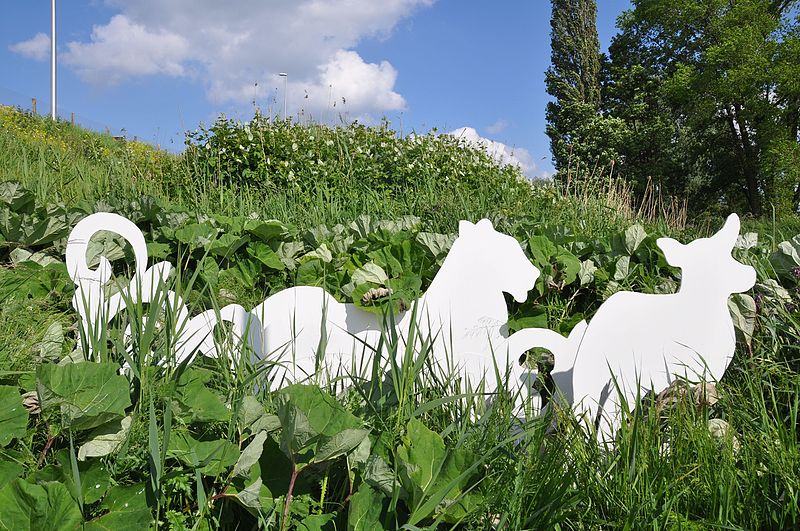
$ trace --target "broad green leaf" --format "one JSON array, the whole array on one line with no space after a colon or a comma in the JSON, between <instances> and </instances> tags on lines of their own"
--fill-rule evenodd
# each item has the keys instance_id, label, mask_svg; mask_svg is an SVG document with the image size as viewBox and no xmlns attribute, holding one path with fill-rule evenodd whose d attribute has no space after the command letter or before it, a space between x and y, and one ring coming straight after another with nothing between
<instances>
[{"instance_id":1,"label":"broad green leaf","mask_svg":"<svg viewBox=\"0 0 800 531\"><path fill-rule=\"evenodd\" d=\"M584 286L589 284L593 282L595 277L595 272L598 270L594 263L590 258L581 262L580 269L578 273L578 277L580 281L580 286Z\"/></svg>"},{"instance_id":2,"label":"broad green leaf","mask_svg":"<svg viewBox=\"0 0 800 531\"><path fill-rule=\"evenodd\" d=\"M113 232L102 230L93 235L88 245L86 254L88 266L94 268L99 264L101 256L112 262L126 258L125 248L126 242L121 236Z\"/></svg>"},{"instance_id":3,"label":"broad green leaf","mask_svg":"<svg viewBox=\"0 0 800 531\"><path fill-rule=\"evenodd\" d=\"M109 488L111 481L111 475L104 462L98 459L93 459L77 463L77 468L80 481L81 497L84 503L90 504L100 500L106 493ZM74 498L78 499L75 487L77 483L74 478L73 471L71 465L71 458L67 450L62 450L57 453L57 459L64 477L63 483L67 486Z\"/></svg>"},{"instance_id":4,"label":"broad green leaf","mask_svg":"<svg viewBox=\"0 0 800 531\"><path fill-rule=\"evenodd\" d=\"M364 283L371 282L380 285L385 283L388 279L387 273L378 265L373 262L369 262L351 274L352 281L356 286Z\"/></svg>"},{"instance_id":5,"label":"broad green leaf","mask_svg":"<svg viewBox=\"0 0 800 531\"><path fill-rule=\"evenodd\" d=\"M251 467L260 459L263 450L264 444L268 435L266 431L262 431L257 434L242 452L232 471L234 476L248 476Z\"/></svg>"},{"instance_id":6,"label":"broad green leaf","mask_svg":"<svg viewBox=\"0 0 800 531\"><path fill-rule=\"evenodd\" d=\"M314 457L314 462L321 462L334 459L351 451L358 446L369 435L369 430L359 428L354 429L345 429L329 437L322 437L317 445Z\"/></svg>"},{"instance_id":7,"label":"broad green leaf","mask_svg":"<svg viewBox=\"0 0 800 531\"><path fill-rule=\"evenodd\" d=\"M150 528L153 521L152 515L148 505L146 489L143 483L129 486L116 486L111 488L101 503L101 507L109 512L85 524L84 531L137 531Z\"/></svg>"},{"instance_id":8,"label":"broad green leaf","mask_svg":"<svg viewBox=\"0 0 800 531\"><path fill-rule=\"evenodd\" d=\"M0 459L0 488L4 487L9 482L19 477L23 472L24 468L22 464L17 462L7 461Z\"/></svg>"},{"instance_id":9,"label":"broad green leaf","mask_svg":"<svg viewBox=\"0 0 800 531\"><path fill-rule=\"evenodd\" d=\"M28 246L40 246L52 243L56 240L66 237L71 229L74 217L67 218L63 210L56 208L54 209L48 209L45 219L38 221L34 224L25 226L24 231L23 243Z\"/></svg>"},{"instance_id":10,"label":"broad green leaf","mask_svg":"<svg viewBox=\"0 0 800 531\"><path fill-rule=\"evenodd\" d=\"M237 250L248 242L248 238L232 234L223 234L205 246L206 251L207 250L213 255L229 258L232 257Z\"/></svg>"},{"instance_id":11,"label":"broad green leaf","mask_svg":"<svg viewBox=\"0 0 800 531\"><path fill-rule=\"evenodd\" d=\"M365 482L375 489L381 492L387 496L391 496L397 487L398 479L395 472L382 457L373 454L368 457L363 473L363 478Z\"/></svg>"},{"instance_id":12,"label":"broad green leaf","mask_svg":"<svg viewBox=\"0 0 800 531\"><path fill-rule=\"evenodd\" d=\"M158 242L148 241L146 245L147 245L147 252L149 257L156 260L162 260L167 258L172 250L172 246L168 244Z\"/></svg>"},{"instance_id":13,"label":"broad green leaf","mask_svg":"<svg viewBox=\"0 0 800 531\"><path fill-rule=\"evenodd\" d=\"M67 365L42 364L37 369L37 386L42 408L60 406L64 415L70 420L72 429L81 430L94 428L117 418L124 416L126 408L130 407L129 385L126 378L118 374L119 365L113 363L80 363Z\"/></svg>"},{"instance_id":14,"label":"broad green leaf","mask_svg":"<svg viewBox=\"0 0 800 531\"><path fill-rule=\"evenodd\" d=\"M247 429L266 412L264 405L255 397L251 395L245 395L238 406L237 413L237 418L241 431ZM258 433L256 432L251 432L251 434Z\"/></svg>"},{"instance_id":15,"label":"broad green leaf","mask_svg":"<svg viewBox=\"0 0 800 531\"><path fill-rule=\"evenodd\" d=\"M236 265L220 272L219 277L219 281L232 281L247 289L254 289L257 281L261 273L261 267L259 263L254 260L243 258L238 258L235 263Z\"/></svg>"},{"instance_id":16,"label":"broad green leaf","mask_svg":"<svg viewBox=\"0 0 800 531\"><path fill-rule=\"evenodd\" d=\"M5 204L14 212L32 212L35 202L35 197L33 193L23 187L20 183L11 181L0 182L0 204Z\"/></svg>"},{"instance_id":17,"label":"broad green leaf","mask_svg":"<svg viewBox=\"0 0 800 531\"><path fill-rule=\"evenodd\" d=\"M248 232L258 239L265 242L275 239L285 239L288 235L288 230L286 226L279 221L275 220L262 221L258 220L250 220L245 223L244 230Z\"/></svg>"},{"instance_id":18,"label":"broad green leaf","mask_svg":"<svg viewBox=\"0 0 800 531\"><path fill-rule=\"evenodd\" d=\"M216 237L218 230L208 223L192 223L175 230L174 237L178 242L188 245L193 248L203 247L211 243Z\"/></svg>"},{"instance_id":19,"label":"broad green leaf","mask_svg":"<svg viewBox=\"0 0 800 531\"><path fill-rule=\"evenodd\" d=\"M631 255L635 253L641 243L647 236L647 234L643 227L639 224L635 224L627 229L625 232L625 247L628 254Z\"/></svg>"},{"instance_id":20,"label":"broad green leaf","mask_svg":"<svg viewBox=\"0 0 800 531\"><path fill-rule=\"evenodd\" d=\"M757 283L755 286L756 291L763 294L767 297L784 304L791 303L793 299L791 293L785 288L775 279L767 279L762 282Z\"/></svg>"},{"instance_id":21,"label":"broad green leaf","mask_svg":"<svg viewBox=\"0 0 800 531\"><path fill-rule=\"evenodd\" d=\"M252 242L247 246L247 251L249 255L257 260L265 266L273 270L278 271L285 269L285 265L281 258L271 247L264 243L260 242Z\"/></svg>"},{"instance_id":22,"label":"broad green leaf","mask_svg":"<svg viewBox=\"0 0 800 531\"><path fill-rule=\"evenodd\" d=\"M443 505L442 519L455 524L480 504L480 498L473 494L464 494L463 492L472 474L464 474L476 460L469 451L459 448L448 451L440 435L430 430L415 418L408 423L402 446L397 451L397 457L401 467L403 481L410 496L410 505L412 509L411 524L431 515L435 509L441 510Z\"/></svg>"},{"instance_id":23,"label":"broad green leaf","mask_svg":"<svg viewBox=\"0 0 800 531\"><path fill-rule=\"evenodd\" d=\"M322 243L314 250L306 254L300 258L300 261L303 262L307 260L315 259L319 259L324 263L330 263L333 259L332 253L325 243Z\"/></svg>"},{"instance_id":24,"label":"broad green leaf","mask_svg":"<svg viewBox=\"0 0 800 531\"><path fill-rule=\"evenodd\" d=\"M538 308L528 313L525 317L518 318L509 320L507 325L510 332L514 332L526 328L548 328L548 316L546 310Z\"/></svg>"},{"instance_id":25,"label":"broad green leaf","mask_svg":"<svg viewBox=\"0 0 800 531\"><path fill-rule=\"evenodd\" d=\"M412 215L406 215L390 220L381 220L377 221L377 229L393 233L404 231L413 231L421 225L421 220L419 217Z\"/></svg>"},{"instance_id":26,"label":"broad green leaf","mask_svg":"<svg viewBox=\"0 0 800 531\"><path fill-rule=\"evenodd\" d=\"M187 368L181 375L177 383L175 399L183 406L184 416L188 418L189 422L205 422L226 421L231 417L231 412L220 397L205 385L211 379L212 373L205 369Z\"/></svg>"},{"instance_id":27,"label":"broad green leaf","mask_svg":"<svg viewBox=\"0 0 800 531\"><path fill-rule=\"evenodd\" d=\"M778 250L770 256L770 261L778 274L784 276L791 276L794 269L800 266L800 234L788 241L781 242L778 246Z\"/></svg>"},{"instance_id":28,"label":"broad green leaf","mask_svg":"<svg viewBox=\"0 0 800 531\"><path fill-rule=\"evenodd\" d=\"M296 257L304 251L305 247L302 241L292 241L290 242L281 242L278 246L276 252L287 269L292 270L296 269Z\"/></svg>"},{"instance_id":29,"label":"broad green leaf","mask_svg":"<svg viewBox=\"0 0 800 531\"><path fill-rule=\"evenodd\" d=\"M79 529L83 521L80 509L66 487L62 483L53 482L38 484L32 484L18 478L0 489L0 523L0 529L19 531L65 530L64 531Z\"/></svg>"},{"instance_id":30,"label":"broad green leaf","mask_svg":"<svg viewBox=\"0 0 800 531\"><path fill-rule=\"evenodd\" d=\"M10 386L0 386L0 448L8 445L13 439L22 437L25 435L28 423L28 413L22 403L22 399L18 389Z\"/></svg>"},{"instance_id":31,"label":"broad green leaf","mask_svg":"<svg viewBox=\"0 0 800 531\"><path fill-rule=\"evenodd\" d=\"M756 303L750 295L742 293L732 295L728 302L728 307L736 330L740 332L748 346L751 342L755 326L755 321L757 313Z\"/></svg>"},{"instance_id":32,"label":"broad green leaf","mask_svg":"<svg viewBox=\"0 0 800 531\"><path fill-rule=\"evenodd\" d=\"M252 510L253 513L258 514L259 512L270 511L274 508L275 503L273 495L267 487L263 483L262 479L259 476L252 484L234 494L234 498L242 505L247 508Z\"/></svg>"},{"instance_id":33,"label":"broad green leaf","mask_svg":"<svg viewBox=\"0 0 800 531\"><path fill-rule=\"evenodd\" d=\"M45 332L43 339L35 347L39 360L48 361L58 361L61 357L62 346L64 342L64 335L63 328L60 322L57 321L50 324Z\"/></svg>"},{"instance_id":34,"label":"broad green leaf","mask_svg":"<svg viewBox=\"0 0 800 531\"><path fill-rule=\"evenodd\" d=\"M178 432L172 434L168 451L169 455L178 459L187 465L199 469L205 476L218 476L236 463L240 456L239 448L228 440L198 441L186 432Z\"/></svg>"},{"instance_id":35,"label":"broad green leaf","mask_svg":"<svg viewBox=\"0 0 800 531\"><path fill-rule=\"evenodd\" d=\"M23 238L23 230L24 223L28 220L28 216L24 216L14 213L8 208L0 208L0 233L3 237L4 240L12 242L21 242Z\"/></svg>"},{"instance_id":36,"label":"broad green leaf","mask_svg":"<svg viewBox=\"0 0 800 531\"><path fill-rule=\"evenodd\" d=\"M545 236L539 235L535 235L529 238L529 247L534 265L540 268L550 264L550 258L556 254L557 249L554 243Z\"/></svg>"},{"instance_id":37,"label":"broad green leaf","mask_svg":"<svg viewBox=\"0 0 800 531\"><path fill-rule=\"evenodd\" d=\"M418 420L412 418L408 423L402 446L397 449L397 458L402 468L405 487L410 492L412 505L415 506L421 502L425 493L432 487L447 456L447 451L441 436L430 430Z\"/></svg>"},{"instance_id":38,"label":"broad green leaf","mask_svg":"<svg viewBox=\"0 0 800 531\"><path fill-rule=\"evenodd\" d=\"M301 263L297 269L296 280L296 285L313 286L320 286L324 284L325 280L325 265L320 259L312 259Z\"/></svg>"},{"instance_id":39,"label":"broad green leaf","mask_svg":"<svg viewBox=\"0 0 800 531\"><path fill-rule=\"evenodd\" d=\"M416 241L435 259L443 258L449 251L457 236L453 234L444 234L420 232L416 237Z\"/></svg>"},{"instance_id":40,"label":"broad green leaf","mask_svg":"<svg viewBox=\"0 0 800 531\"><path fill-rule=\"evenodd\" d=\"M16 265L25 262L33 262L44 267L50 264L56 264L61 263L59 260L43 252L32 253L22 248L16 248L10 252L9 257L11 260L12 264Z\"/></svg>"},{"instance_id":41,"label":"broad green leaf","mask_svg":"<svg viewBox=\"0 0 800 531\"><path fill-rule=\"evenodd\" d=\"M619 281L624 280L628 276L630 272L630 256L622 256L616 261L615 265L613 279Z\"/></svg>"},{"instance_id":42,"label":"broad green leaf","mask_svg":"<svg viewBox=\"0 0 800 531\"><path fill-rule=\"evenodd\" d=\"M326 461L346 454L356 448L367 435L369 430L363 429L361 421L345 409L331 396L315 385L291 385L280 392L278 414L283 429L281 433L281 448L287 456L294 455L296 460L307 463Z\"/></svg>"},{"instance_id":43,"label":"broad green leaf","mask_svg":"<svg viewBox=\"0 0 800 531\"><path fill-rule=\"evenodd\" d=\"M269 433L280 429L280 421L276 415L266 412L264 405L252 396L246 395L243 399L238 411L239 428L243 431L247 430L251 435L256 434L263 430Z\"/></svg>"},{"instance_id":44,"label":"broad green leaf","mask_svg":"<svg viewBox=\"0 0 800 531\"><path fill-rule=\"evenodd\" d=\"M336 527L332 524L336 516L336 513L326 513L326 514L306 516L297 526L297 531L335 531Z\"/></svg>"},{"instance_id":45,"label":"broad green leaf","mask_svg":"<svg viewBox=\"0 0 800 531\"><path fill-rule=\"evenodd\" d=\"M581 262L577 257L565 250L560 250L556 256L556 260L562 271L564 283L568 285L574 282L578 277L581 267Z\"/></svg>"},{"instance_id":46,"label":"broad green leaf","mask_svg":"<svg viewBox=\"0 0 800 531\"><path fill-rule=\"evenodd\" d=\"M118 450L127 438L132 422L132 416L127 416L119 420L115 420L94 429L88 436L89 440L79 447L78 452L78 459L82 461L91 457L102 457L113 453Z\"/></svg>"}]
</instances>

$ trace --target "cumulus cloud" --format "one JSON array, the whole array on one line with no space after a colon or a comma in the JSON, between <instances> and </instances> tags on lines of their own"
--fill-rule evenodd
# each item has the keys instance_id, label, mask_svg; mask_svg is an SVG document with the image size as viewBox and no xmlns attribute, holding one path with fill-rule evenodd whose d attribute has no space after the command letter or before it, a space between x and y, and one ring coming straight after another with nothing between
<instances>
[{"instance_id":1,"label":"cumulus cloud","mask_svg":"<svg viewBox=\"0 0 800 531\"><path fill-rule=\"evenodd\" d=\"M398 73L387 61L367 62L353 49L363 38L386 38L399 21L436 0L273 0L269 2L202 0L105 0L105 4L119 11L105 24L95 26L87 40L66 43L63 61L85 80L96 85L117 84L131 78L151 75L188 76L205 84L208 97L217 102L248 103L257 95L262 105L271 97L282 103L283 79L278 77L279 72L288 72L289 112L302 108L311 113L324 111L336 100L340 109L355 115L404 109L405 101L394 89Z\"/></svg>"},{"instance_id":2,"label":"cumulus cloud","mask_svg":"<svg viewBox=\"0 0 800 531\"><path fill-rule=\"evenodd\" d=\"M190 43L183 36L162 30L150 30L144 25L135 23L123 15L116 15L105 25L93 27L90 43L72 42L66 43L67 51L62 55L63 62L74 69L83 79L98 85L115 85L130 77L159 74L164 74L175 77L185 75L184 62L190 58Z\"/></svg>"},{"instance_id":3,"label":"cumulus cloud","mask_svg":"<svg viewBox=\"0 0 800 531\"><path fill-rule=\"evenodd\" d=\"M33 60L42 61L50 57L50 39L49 35L42 33L37 33L35 36L27 40L9 46L9 50L22 56Z\"/></svg>"},{"instance_id":4,"label":"cumulus cloud","mask_svg":"<svg viewBox=\"0 0 800 531\"><path fill-rule=\"evenodd\" d=\"M466 144L482 148L493 158L502 165L511 165L519 167L522 173L531 180L536 177L537 168L532 156L525 148L512 148L500 142L491 140L480 136L474 128L470 127L462 127L448 133L448 134L456 137Z\"/></svg>"}]
</instances>

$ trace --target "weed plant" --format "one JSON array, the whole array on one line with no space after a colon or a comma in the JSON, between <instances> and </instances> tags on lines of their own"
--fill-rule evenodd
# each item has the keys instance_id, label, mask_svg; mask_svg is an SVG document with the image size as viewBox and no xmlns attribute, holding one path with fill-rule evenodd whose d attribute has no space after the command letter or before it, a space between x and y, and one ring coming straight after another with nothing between
<instances>
[{"instance_id":1,"label":"weed plant","mask_svg":"<svg viewBox=\"0 0 800 531\"><path fill-rule=\"evenodd\" d=\"M270 380L274 364L235 347L223 326L214 331L221 357L175 362L176 313L130 300L120 316L81 339L70 302L74 290L62 260L66 235L77 220L93 211L114 210L134 220L144 232L152 258L178 264L177 274L159 289L157 301L173 290L189 305L191 315L236 301L250 308L278 289L297 284L323 285L342 301L359 302L361 290L382 286L425 288L449 248L458 219L492 218L497 229L515 236L543 275L524 305L510 304L509 329L544 325L565 334L620 288L657 294L675 291L680 279L653 243L663 233L685 238L714 229L684 224L680 208L656 199L641 207L608 175L570 188L522 183L513 170L500 170L479 153L434 135L400 139L386 128L301 126L287 122L239 124L225 120L190 137L191 147L179 157L0 107L0 528L323 529L794 529L800 525L800 470L798 281L800 249L793 220L749 222L760 241L744 239L735 255L758 270L757 288L730 302L739 338L735 360L718 386L719 402L701 406L686 397L661 415L646 396L633 409L613 444L603 445L571 413L551 406L536 417L512 410L513 398L502 393L488 401L479 383L468 385L450 365L438 366L429 355L432 337L418 337L404 346L391 327L385 328L380 353L360 367L347 366L314 384L279 389ZM114 273L124 291L131 249L108 234L98 234L90 246L89 261L101 252L116 259ZM389 300L368 308L379 314L395 310Z\"/></svg>"}]
</instances>

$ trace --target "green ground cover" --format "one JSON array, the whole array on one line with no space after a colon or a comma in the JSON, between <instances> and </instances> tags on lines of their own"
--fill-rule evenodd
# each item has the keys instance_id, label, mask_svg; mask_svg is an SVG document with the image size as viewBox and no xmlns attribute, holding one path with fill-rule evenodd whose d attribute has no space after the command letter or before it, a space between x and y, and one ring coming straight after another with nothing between
<instances>
[{"instance_id":1,"label":"green ground cover","mask_svg":"<svg viewBox=\"0 0 800 531\"><path fill-rule=\"evenodd\" d=\"M223 121L189 135L186 153L174 156L135 142L124 142L0 107L0 529L274 528L279 529L599 529L790 529L800 525L800 391L799 318L800 226L796 220L746 220L736 258L757 268L758 283L752 292L731 299L739 341L735 358L713 400L680 393L668 409L645 397L611 446L598 445L565 411L515 421L506 395L487 404L482 394L427 358L431 338L420 337L414 347L401 351L387 329L388 358L377 358L356 387L301 385L271 392L268 363L252 363L245 353L226 350L227 358L173 365L172 319L145 305L133 305L104 331L95 349L100 362L85 362L70 301L74 290L63 262L66 235L78 220L93 212L114 210L142 228L152 257L179 265L171 284L196 311L236 302L249 308L289 285L322 285L340 300L363 305L360 295L371 287L393 286L398 298L369 302L368 311L387 312L401 299L411 300L430 283L454 238L457 220L490 217L498 230L514 235L543 275L525 304L510 303L510 329L542 325L566 333L617 290L672 293L680 282L679 272L666 264L654 240L665 233L684 240L716 230L722 220L696 217L686 226L674 210L634 202L623 185L601 179L569 189L526 183L513 168L499 168L484 154L440 135L399 138L385 127L270 124L258 118L246 125ZM130 248L110 234L100 234L88 254L116 257L115 275L129 276ZM533 353L528 362L539 365L546 394L547 357ZM132 366L128 378L117 373L124 360ZM121 332L130 324L134 332L129 343Z\"/></svg>"}]
</instances>

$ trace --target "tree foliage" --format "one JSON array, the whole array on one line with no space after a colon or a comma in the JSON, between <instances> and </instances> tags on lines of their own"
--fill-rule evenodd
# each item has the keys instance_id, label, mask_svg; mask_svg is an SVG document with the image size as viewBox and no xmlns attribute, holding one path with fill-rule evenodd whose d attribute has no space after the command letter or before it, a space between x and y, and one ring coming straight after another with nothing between
<instances>
[{"instance_id":1,"label":"tree foliage","mask_svg":"<svg viewBox=\"0 0 800 531\"><path fill-rule=\"evenodd\" d=\"M547 92L555 99L547 104L547 133L550 139L554 162L557 170L564 170L572 160L590 162L598 157L598 148L603 144L595 142L597 133L603 129L602 117L598 113L601 104L600 73L601 66L598 36L596 26L596 0L552 0L551 35L551 66L546 73Z\"/></svg>"},{"instance_id":2,"label":"tree foliage","mask_svg":"<svg viewBox=\"0 0 800 531\"><path fill-rule=\"evenodd\" d=\"M800 21L798 0L634 0L632 9L624 13L617 22L620 30L611 43L610 58L604 73L602 111L625 122L624 142L618 145L623 174L642 189L649 178L656 182L663 193L689 196L695 209L714 207L744 210L760 216L772 205L780 212L797 211L800 194L798 123L800 111Z\"/></svg>"}]
</instances>

